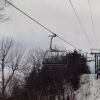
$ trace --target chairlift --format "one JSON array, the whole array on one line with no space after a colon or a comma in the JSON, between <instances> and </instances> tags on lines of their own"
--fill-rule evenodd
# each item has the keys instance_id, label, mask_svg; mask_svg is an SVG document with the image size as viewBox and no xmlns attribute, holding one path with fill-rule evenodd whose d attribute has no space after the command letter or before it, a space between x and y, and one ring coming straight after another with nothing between
<instances>
[{"instance_id":1,"label":"chairlift","mask_svg":"<svg viewBox=\"0 0 100 100\"><path fill-rule=\"evenodd\" d=\"M43 62L43 66L57 67L60 66L65 66L68 61L67 57L65 62L64 60L65 56L66 58L67 52L68 51L63 50L59 50L55 48L53 50L52 46L53 38L57 36L58 35L55 34L48 36L51 37L50 42L50 46L49 50L46 51L44 57Z\"/></svg>"}]
</instances>

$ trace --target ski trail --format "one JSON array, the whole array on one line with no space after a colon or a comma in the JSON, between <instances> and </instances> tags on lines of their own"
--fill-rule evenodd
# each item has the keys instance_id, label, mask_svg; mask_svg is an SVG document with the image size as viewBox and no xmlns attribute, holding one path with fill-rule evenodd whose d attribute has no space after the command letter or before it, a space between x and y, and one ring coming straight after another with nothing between
<instances>
[{"instance_id":1,"label":"ski trail","mask_svg":"<svg viewBox=\"0 0 100 100\"><path fill-rule=\"evenodd\" d=\"M76 91L76 100L100 100L100 77L97 81L96 76L95 74L90 74L88 75L86 74L82 76L81 79L80 83L81 87Z\"/></svg>"}]
</instances>

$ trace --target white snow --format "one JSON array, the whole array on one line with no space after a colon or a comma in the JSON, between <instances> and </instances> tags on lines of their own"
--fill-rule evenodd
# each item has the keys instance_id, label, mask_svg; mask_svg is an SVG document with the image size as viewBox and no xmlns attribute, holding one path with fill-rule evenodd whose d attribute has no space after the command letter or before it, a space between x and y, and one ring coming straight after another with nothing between
<instances>
[{"instance_id":1,"label":"white snow","mask_svg":"<svg viewBox=\"0 0 100 100\"><path fill-rule=\"evenodd\" d=\"M100 100L100 78L98 78L98 81L95 74L86 74L82 76L81 79L80 83L81 87L75 92L76 96L76 100Z\"/></svg>"}]
</instances>

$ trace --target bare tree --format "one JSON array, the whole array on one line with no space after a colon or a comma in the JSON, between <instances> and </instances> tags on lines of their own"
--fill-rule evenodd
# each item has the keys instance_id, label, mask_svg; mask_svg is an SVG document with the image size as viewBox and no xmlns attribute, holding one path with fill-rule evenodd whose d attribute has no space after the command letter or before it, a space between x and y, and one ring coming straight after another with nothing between
<instances>
[{"instance_id":1,"label":"bare tree","mask_svg":"<svg viewBox=\"0 0 100 100\"><path fill-rule=\"evenodd\" d=\"M9 3L8 5L7 1L12 2L12 0L6 0L8 1L4 0L0 0L0 22L4 21L8 19L10 18L8 17L10 17L8 12L7 11L7 10L9 6Z\"/></svg>"},{"instance_id":2,"label":"bare tree","mask_svg":"<svg viewBox=\"0 0 100 100\"><path fill-rule=\"evenodd\" d=\"M2 78L1 76L1 83L0 81L1 85L1 91L3 100L5 100L6 96L6 90L9 83L11 79L15 73L21 65L22 58L24 53L23 49L14 44L14 41L12 39L8 38L4 39L6 38L2 38L1 42L0 43L0 60L1 74Z\"/></svg>"},{"instance_id":3,"label":"bare tree","mask_svg":"<svg viewBox=\"0 0 100 100\"><path fill-rule=\"evenodd\" d=\"M21 70L24 75L27 76L29 74L31 74L29 73L33 70L35 70L39 71L40 70L42 66L42 62L44 57L44 51L42 49L38 48L36 49L30 49L27 54L25 58L26 58L26 62L25 60L24 65Z\"/></svg>"},{"instance_id":4,"label":"bare tree","mask_svg":"<svg viewBox=\"0 0 100 100\"><path fill-rule=\"evenodd\" d=\"M37 76L39 73L42 67L42 63L44 56L44 51L42 49L38 48L36 49L30 49L27 54L25 58L27 57L27 61L24 62L26 63L25 66L22 67L21 72L22 73L23 73L25 78L25 82L23 92L26 93L26 94L21 93L23 94L21 95L24 95L25 99L24 97L24 100L33 100L31 99L38 100L36 99L39 95L36 94L38 93L35 86L37 80Z\"/></svg>"}]
</instances>

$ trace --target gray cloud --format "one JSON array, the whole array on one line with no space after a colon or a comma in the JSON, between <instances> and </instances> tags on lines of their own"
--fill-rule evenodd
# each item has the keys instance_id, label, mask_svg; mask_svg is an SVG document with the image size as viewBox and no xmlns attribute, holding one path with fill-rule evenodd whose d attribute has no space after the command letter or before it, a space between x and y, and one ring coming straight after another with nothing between
<instances>
[{"instance_id":1,"label":"gray cloud","mask_svg":"<svg viewBox=\"0 0 100 100\"><path fill-rule=\"evenodd\" d=\"M12 2L14 4L24 11L37 20L41 23L60 35L61 36L65 39L67 40L78 47L84 50L88 50L91 46L88 43L86 38L82 32L82 31L77 20L71 7L67 0L67 3L66 0L40 0L16 0ZM36 24L16 10L12 7L8 7L8 12L6 13L10 13L10 20L0 23L0 34L6 36L10 36L14 38L15 38L15 40L23 42L26 45L30 47L32 46L36 47L37 46L48 48L49 46L49 39L48 37L49 33L41 27ZM92 32L92 28L90 16L89 8L87 0L72 0L83 24L88 36L91 41L93 45L92 47L96 47L95 46L95 43L94 36ZM99 19L100 21L100 10L99 12L100 6L99 8L100 1L94 1L92 0L91 3L92 3L93 15L95 25L97 40L99 43L100 37L99 31L100 32L99 28L100 24ZM58 39L55 39L54 44L56 44L59 46L63 46L69 49L74 49L70 46L65 44L65 43ZM94 8L95 6L95 10Z\"/></svg>"}]
</instances>

